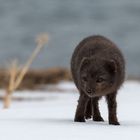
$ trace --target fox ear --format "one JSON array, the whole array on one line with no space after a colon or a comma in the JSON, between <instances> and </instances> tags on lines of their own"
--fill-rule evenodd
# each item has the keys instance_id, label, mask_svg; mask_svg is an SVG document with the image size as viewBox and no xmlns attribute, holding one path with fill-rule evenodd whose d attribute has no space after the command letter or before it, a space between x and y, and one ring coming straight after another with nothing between
<instances>
[{"instance_id":1,"label":"fox ear","mask_svg":"<svg viewBox=\"0 0 140 140\"><path fill-rule=\"evenodd\" d=\"M110 61L107 61L106 65L108 70L110 71L108 72L115 73L117 72L117 66L114 60L109 60Z\"/></svg>"},{"instance_id":2,"label":"fox ear","mask_svg":"<svg viewBox=\"0 0 140 140\"><path fill-rule=\"evenodd\" d=\"M86 57L85 56L82 60L80 65L80 69L81 69L86 66L90 63L90 59Z\"/></svg>"}]
</instances>

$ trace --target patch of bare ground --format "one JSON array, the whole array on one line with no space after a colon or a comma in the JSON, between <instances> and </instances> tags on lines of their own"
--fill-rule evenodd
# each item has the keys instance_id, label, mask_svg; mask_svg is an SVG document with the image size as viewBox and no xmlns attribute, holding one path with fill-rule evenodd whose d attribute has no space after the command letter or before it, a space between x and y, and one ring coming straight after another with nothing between
<instances>
[{"instance_id":1,"label":"patch of bare ground","mask_svg":"<svg viewBox=\"0 0 140 140\"><path fill-rule=\"evenodd\" d=\"M72 80L71 74L69 70L65 68L59 68L55 67L57 68L40 69L32 69L28 71L25 75L25 77L24 77L22 82L21 83L18 88L18 90L30 89L32 90L39 89L49 84L54 84L58 83L58 82L63 80L70 81ZM8 76L8 71L5 69L0 69L0 88L5 88L7 86L9 77Z\"/></svg>"}]
</instances>

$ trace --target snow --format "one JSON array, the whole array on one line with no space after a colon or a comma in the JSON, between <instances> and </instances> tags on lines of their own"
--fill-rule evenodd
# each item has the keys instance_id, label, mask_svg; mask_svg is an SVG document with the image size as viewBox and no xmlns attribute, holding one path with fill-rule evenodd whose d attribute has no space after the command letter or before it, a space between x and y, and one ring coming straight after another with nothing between
<instances>
[{"instance_id":1,"label":"snow","mask_svg":"<svg viewBox=\"0 0 140 140\"><path fill-rule=\"evenodd\" d=\"M127 81L121 89L120 89L117 100L118 100L118 117L120 121L121 125L119 126L108 125L107 112L107 106L105 101L103 98L100 102L101 113L105 121L106 122L94 122L90 120L84 123L73 122L74 115L77 103L78 98L78 94L73 83L66 82L58 83L57 87L64 90L66 88L67 92L60 92L53 91L55 92L45 91L19 91L13 94L13 97L22 97L26 99L21 101L15 100L14 99L10 108L11 109L1 109L0 112L0 139L3 140L64 140L94 140L98 139L98 140L102 139L106 140L116 140L125 139L129 140L136 139L134 140L140 139L140 108L139 110L140 104L140 83L133 81ZM2 102L0 102L0 107L2 108L3 106ZM0 91L1 95L5 91ZM33 100L39 98L42 100ZM27 98L32 100L26 100Z\"/></svg>"}]
</instances>

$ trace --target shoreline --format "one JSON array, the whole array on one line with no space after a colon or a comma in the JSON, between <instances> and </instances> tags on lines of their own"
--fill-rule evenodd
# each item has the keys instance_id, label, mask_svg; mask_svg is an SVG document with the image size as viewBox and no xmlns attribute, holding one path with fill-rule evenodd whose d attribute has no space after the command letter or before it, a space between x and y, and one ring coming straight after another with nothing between
<instances>
[{"instance_id":1,"label":"shoreline","mask_svg":"<svg viewBox=\"0 0 140 140\"><path fill-rule=\"evenodd\" d=\"M25 76L23 80L18 89L19 90L29 89L32 90L41 89L47 85L54 84L56 84L61 81L72 81L72 78L70 70L68 68L56 67L51 67L53 68L39 69L30 69ZM0 89L5 89L8 84L8 82L9 76L8 71L9 70L0 68ZM127 76L126 81L128 80L133 81L140 81L140 77L132 76Z\"/></svg>"}]
</instances>

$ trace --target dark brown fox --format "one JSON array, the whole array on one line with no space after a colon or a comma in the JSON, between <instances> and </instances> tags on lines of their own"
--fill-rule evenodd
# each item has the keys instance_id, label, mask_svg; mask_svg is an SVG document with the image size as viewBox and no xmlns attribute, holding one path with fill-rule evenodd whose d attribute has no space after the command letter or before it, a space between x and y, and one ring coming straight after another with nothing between
<instances>
[{"instance_id":1,"label":"dark brown fox","mask_svg":"<svg viewBox=\"0 0 140 140\"><path fill-rule=\"evenodd\" d=\"M125 63L124 58L120 50L119 49L113 42L106 38L102 36L90 36L81 41L74 51L71 61L71 70L73 78L74 81L80 93L80 95L74 121L79 122L85 122L85 119L87 119L91 118L91 116L94 121L104 121L100 114L99 108L98 105L98 100L103 96L105 96L107 101L108 107L109 124L118 125L119 125L119 123L117 118L116 107L117 109L116 97L118 89L119 89L124 81L125 77Z\"/></svg>"}]
</instances>

